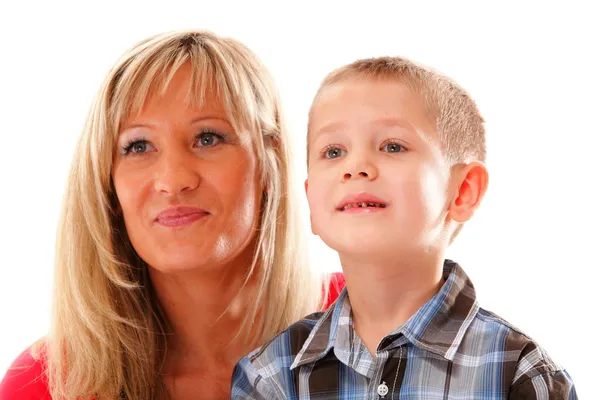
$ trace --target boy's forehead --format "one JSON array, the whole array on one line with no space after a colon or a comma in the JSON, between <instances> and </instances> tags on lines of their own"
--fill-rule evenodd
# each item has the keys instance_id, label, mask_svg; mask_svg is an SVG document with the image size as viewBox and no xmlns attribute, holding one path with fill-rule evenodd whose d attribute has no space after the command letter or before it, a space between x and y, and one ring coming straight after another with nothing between
<instances>
[{"instance_id":1,"label":"boy's forehead","mask_svg":"<svg viewBox=\"0 0 600 400\"><path fill-rule=\"evenodd\" d=\"M404 83L397 79L376 79L355 77L331 84L323 88L318 94L314 101L309 114L308 134L309 144L311 136L365 120L377 125L397 125L412 128L423 133L435 134L435 122L428 116L421 96Z\"/></svg>"}]
</instances>

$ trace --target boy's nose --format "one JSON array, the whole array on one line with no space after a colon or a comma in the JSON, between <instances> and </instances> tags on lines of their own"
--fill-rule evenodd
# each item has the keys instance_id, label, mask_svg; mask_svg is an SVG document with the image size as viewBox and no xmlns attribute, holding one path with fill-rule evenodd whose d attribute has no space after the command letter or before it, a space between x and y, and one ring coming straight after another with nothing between
<instances>
[{"instance_id":1,"label":"boy's nose","mask_svg":"<svg viewBox=\"0 0 600 400\"><path fill-rule=\"evenodd\" d=\"M347 181L353 179L365 179L372 180L377 177L377 169L371 164L370 163L357 166L346 171L343 176L343 181Z\"/></svg>"}]
</instances>

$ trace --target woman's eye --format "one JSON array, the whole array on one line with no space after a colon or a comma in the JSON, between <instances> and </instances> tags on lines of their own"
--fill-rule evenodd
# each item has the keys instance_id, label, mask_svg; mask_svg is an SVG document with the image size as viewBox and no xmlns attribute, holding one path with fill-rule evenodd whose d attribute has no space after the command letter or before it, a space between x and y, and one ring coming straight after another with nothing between
<instances>
[{"instance_id":1,"label":"woman's eye","mask_svg":"<svg viewBox=\"0 0 600 400\"><path fill-rule=\"evenodd\" d=\"M211 147L216 145L220 142L223 141L223 136L215 133L209 132L205 132L207 133L201 133L201 134L197 136L197 146L200 147Z\"/></svg>"},{"instance_id":2,"label":"woman's eye","mask_svg":"<svg viewBox=\"0 0 600 400\"><path fill-rule=\"evenodd\" d=\"M145 152L148 146L147 142L136 142L132 147L132 151L135 153L141 153Z\"/></svg>"},{"instance_id":3,"label":"woman's eye","mask_svg":"<svg viewBox=\"0 0 600 400\"><path fill-rule=\"evenodd\" d=\"M394 153L398 153L404 151L405 149L403 146L397 143L386 143L382 148L382 150L387 152Z\"/></svg>"},{"instance_id":4,"label":"woman's eye","mask_svg":"<svg viewBox=\"0 0 600 400\"><path fill-rule=\"evenodd\" d=\"M337 147L332 147L334 148L330 148L325 151L325 158L332 159L337 158L345 154L345 151Z\"/></svg>"},{"instance_id":5,"label":"woman's eye","mask_svg":"<svg viewBox=\"0 0 600 400\"><path fill-rule=\"evenodd\" d=\"M122 152L124 155L131 154L140 154L148 152L153 150L152 145L148 141L141 139L137 139L130 142L124 146Z\"/></svg>"}]
</instances>

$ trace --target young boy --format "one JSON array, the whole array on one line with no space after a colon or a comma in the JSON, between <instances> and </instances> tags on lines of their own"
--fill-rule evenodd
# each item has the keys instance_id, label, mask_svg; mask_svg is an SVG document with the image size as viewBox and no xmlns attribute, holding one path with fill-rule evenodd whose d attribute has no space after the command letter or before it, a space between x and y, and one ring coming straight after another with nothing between
<instances>
[{"instance_id":1,"label":"young boy","mask_svg":"<svg viewBox=\"0 0 600 400\"><path fill-rule=\"evenodd\" d=\"M306 184L313 232L339 253L347 287L327 311L309 315L239 362L233 376L232 399L573 399L577 397L571 378L534 341L494 314L479 307L472 283L459 265L444 258L446 249L480 204L488 184L485 156L484 122L472 98L449 78L401 58L380 58L357 61L331 73L322 83L310 111L308 131L308 177Z\"/></svg>"}]
</instances>

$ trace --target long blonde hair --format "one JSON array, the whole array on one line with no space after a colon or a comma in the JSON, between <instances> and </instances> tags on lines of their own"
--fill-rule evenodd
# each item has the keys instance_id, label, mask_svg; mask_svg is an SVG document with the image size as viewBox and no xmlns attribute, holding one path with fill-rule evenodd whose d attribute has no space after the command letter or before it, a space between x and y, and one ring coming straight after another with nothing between
<instances>
[{"instance_id":1,"label":"long blonde hair","mask_svg":"<svg viewBox=\"0 0 600 400\"><path fill-rule=\"evenodd\" d=\"M304 262L304 252L291 186L289 137L282 122L280 102L269 73L254 54L239 42L203 31L185 31L158 35L139 43L124 54L107 76L94 102L77 146L69 176L57 237L52 323L44 348L51 394L56 399L151 399L167 397L161 377L161 368L167 349L165 337L169 327L155 297L148 276L148 267L137 255L130 242L120 215L111 177L113 157L120 125L126 117L142 107L150 89L156 85L165 90L174 73L186 62L192 66L190 101L200 105L209 95L216 95L223 101L235 129L246 129L252 133L264 191L258 242L249 274L257 277L258 285L255 300L240 329L259 326L257 337L246 338L249 351L306 314L317 310L320 303L322 283ZM213 86L217 93L209 93Z\"/></svg>"}]
</instances>

